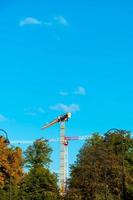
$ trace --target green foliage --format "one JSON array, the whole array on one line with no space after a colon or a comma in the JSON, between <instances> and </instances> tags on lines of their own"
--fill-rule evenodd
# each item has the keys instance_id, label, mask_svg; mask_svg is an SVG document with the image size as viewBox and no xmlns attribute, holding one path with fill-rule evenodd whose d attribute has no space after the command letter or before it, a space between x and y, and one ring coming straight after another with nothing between
<instances>
[{"instance_id":1,"label":"green foliage","mask_svg":"<svg viewBox=\"0 0 133 200\"><path fill-rule=\"evenodd\" d=\"M80 151L77 157L77 160L74 165L71 166L71 177L69 181L69 188L65 199L71 199L75 198L85 200L114 200L112 199L118 200L122 199L127 200L131 200L133 195L133 139L130 138L130 134L127 132L121 131L123 132L118 132L107 134L109 135L102 136L95 134L88 140L86 142Z\"/></svg>"},{"instance_id":2,"label":"green foliage","mask_svg":"<svg viewBox=\"0 0 133 200\"><path fill-rule=\"evenodd\" d=\"M3 188L0 189L0 200L9 200L11 196L11 199L15 200L19 200L19 197L18 196L20 188L18 184L16 184L15 180L13 178L12 176L10 181L9 178L7 179L6 183Z\"/></svg>"},{"instance_id":3,"label":"green foliage","mask_svg":"<svg viewBox=\"0 0 133 200\"><path fill-rule=\"evenodd\" d=\"M27 175L24 176L19 195L21 197L18 199L23 200L55 200L59 199L59 191L57 185L57 178L55 174L49 173L51 172L47 169L50 162L50 154L52 151L50 147L48 145L44 140L40 139L41 140L36 140L33 144L33 145L28 147L25 153L25 159L26 167L27 165L30 169Z\"/></svg>"},{"instance_id":4,"label":"green foliage","mask_svg":"<svg viewBox=\"0 0 133 200\"><path fill-rule=\"evenodd\" d=\"M50 173L50 171L49 170L42 167L35 167L37 168L32 168L29 172L24 178L21 186L20 195L20 200L22 199L23 200L55 200L59 199L59 191L57 185L57 178L55 175L55 174Z\"/></svg>"},{"instance_id":5,"label":"green foliage","mask_svg":"<svg viewBox=\"0 0 133 200\"><path fill-rule=\"evenodd\" d=\"M33 144L33 145L28 147L25 153L25 160L26 166L30 168L34 167L43 166L47 167L51 161L50 159L50 155L52 151L52 149L48 146L47 142L46 142L42 139L38 139L40 140L36 140Z\"/></svg>"}]
</instances>

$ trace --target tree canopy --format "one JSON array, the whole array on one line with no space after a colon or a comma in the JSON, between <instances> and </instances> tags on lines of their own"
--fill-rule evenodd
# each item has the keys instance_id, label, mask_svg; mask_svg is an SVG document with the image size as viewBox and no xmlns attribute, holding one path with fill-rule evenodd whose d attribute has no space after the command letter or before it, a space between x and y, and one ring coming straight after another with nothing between
<instances>
[{"instance_id":1,"label":"tree canopy","mask_svg":"<svg viewBox=\"0 0 133 200\"><path fill-rule=\"evenodd\" d=\"M120 199L129 200L133 199L133 140L128 132L124 131L125 132L114 132L104 136L100 136L99 134L94 134L91 138L87 140L83 147L81 149L77 157L75 164L71 166L71 170L69 182L69 188L65 199L72 199L93 200L91 199L98 200L109 200L113 199L118 200Z\"/></svg>"},{"instance_id":2,"label":"tree canopy","mask_svg":"<svg viewBox=\"0 0 133 200\"><path fill-rule=\"evenodd\" d=\"M10 195L14 198L13 199L17 200L17 191L18 193L20 183L21 183L24 172L23 169L23 162L24 160L22 156L22 151L20 148L16 147L12 147L8 144L3 136L1 136L0 139L0 200L8 200Z\"/></svg>"},{"instance_id":3,"label":"tree canopy","mask_svg":"<svg viewBox=\"0 0 133 200\"><path fill-rule=\"evenodd\" d=\"M7 181L7 177L12 177L13 180L14 178L14 182L19 183L23 174L23 161L24 161L22 157L22 150L18 147L11 147L7 144L5 139L4 137L0 137L0 187L3 188Z\"/></svg>"},{"instance_id":4,"label":"tree canopy","mask_svg":"<svg viewBox=\"0 0 133 200\"><path fill-rule=\"evenodd\" d=\"M57 184L57 179L56 175L52 173L47 169L40 166L39 167L33 168L29 171L29 173L25 176L21 185L20 196L20 200L45 200L43 199L50 200L55 200L59 199L59 192Z\"/></svg>"},{"instance_id":5,"label":"tree canopy","mask_svg":"<svg viewBox=\"0 0 133 200\"><path fill-rule=\"evenodd\" d=\"M52 149L51 149L46 141L42 139L40 139L36 140L33 144L34 145L29 146L26 151L25 154L25 160L26 166L30 168L34 167L43 166L48 167L49 163L51 162L50 155L52 151Z\"/></svg>"},{"instance_id":6,"label":"tree canopy","mask_svg":"<svg viewBox=\"0 0 133 200\"><path fill-rule=\"evenodd\" d=\"M57 184L57 176L48 169L49 163L51 162L50 157L52 150L46 141L42 139L40 139L35 141L32 145L28 147L25 153L25 165L29 167L30 168L29 172L25 176L22 182L21 186L20 195L20 199L25 200L45 200L43 199L50 200L55 200L59 199L59 190Z\"/></svg>"}]
</instances>

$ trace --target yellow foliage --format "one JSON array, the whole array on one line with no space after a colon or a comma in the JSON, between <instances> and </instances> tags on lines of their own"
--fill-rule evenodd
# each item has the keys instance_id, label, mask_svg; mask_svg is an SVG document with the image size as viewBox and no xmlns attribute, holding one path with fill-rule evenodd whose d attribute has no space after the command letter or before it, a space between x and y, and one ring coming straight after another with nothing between
<instances>
[{"instance_id":1,"label":"yellow foliage","mask_svg":"<svg viewBox=\"0 0 133 200\"><path fill-rule=\"evenodd\" d=\"M23 161L22 156L22 150L19 148L13 148L9 147L7 143L6 143L4 138L2 137L0 137L0 187L2 187L5 183L5 182L9 180L9 177L12 177L14 180L16 184L20 182L23 172L22 165Z\"/></svg>"}]
</instances>

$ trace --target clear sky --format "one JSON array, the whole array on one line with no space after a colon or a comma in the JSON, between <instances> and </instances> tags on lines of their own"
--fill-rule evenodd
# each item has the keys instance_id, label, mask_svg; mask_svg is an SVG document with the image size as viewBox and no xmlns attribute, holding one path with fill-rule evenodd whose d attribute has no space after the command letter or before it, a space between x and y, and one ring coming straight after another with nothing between
<instances>
[{"instance_id":1,"label":"clear sky","mask_svg":"<svg viewBox=\"0 0 133 200\"><path fill-rule=\"evenodd\" d=\"M60 114L69 111L73 112L72 118L67 125L67 135L87 135L97 131L103 133L113 127L130 130L133 131L133 4L131 0L124 1L122 0L72 0L13 0L0 0L0 99L0 128L5 129L8 133L10 140L33 140L40 137L51 138L55 138L59 137L59 126L52 127L43 132L40 127L45 123L50 121ZM77 140L70 143L70 162L73 162L76 154L81 145ZM58 169L58 156L59 144L51 144L54 150L56 161L54 161L52 168L57 171Z\"/></svg>"}]
</instances>

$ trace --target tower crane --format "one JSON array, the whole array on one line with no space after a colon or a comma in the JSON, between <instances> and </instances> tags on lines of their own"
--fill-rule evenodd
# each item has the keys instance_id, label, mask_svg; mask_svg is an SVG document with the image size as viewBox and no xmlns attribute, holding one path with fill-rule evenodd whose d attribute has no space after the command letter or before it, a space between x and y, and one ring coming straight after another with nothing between
<instances>
[{"instance_id":1,"label":"tower crane","mask_svg":"<svg viewBox=\"0 0 133 200\"><path fill-rule=\"evenodd\" d=\"M68 141L65 137L65 122L69 120L71 117L71 113L69 112L63 115L59 116L55 119L49 123L43 126L42 129L45 129L51 126L52 126L57 123L60 123L60 162L59 179L59 184L60 192L63 196L65 194L66 188L67 172L67 147L66 149Z\"/></svg>"}]
</instances>

